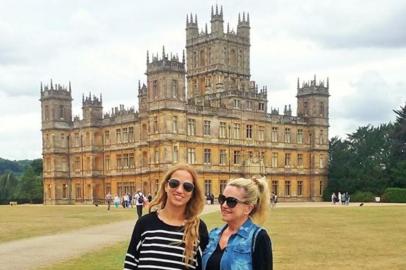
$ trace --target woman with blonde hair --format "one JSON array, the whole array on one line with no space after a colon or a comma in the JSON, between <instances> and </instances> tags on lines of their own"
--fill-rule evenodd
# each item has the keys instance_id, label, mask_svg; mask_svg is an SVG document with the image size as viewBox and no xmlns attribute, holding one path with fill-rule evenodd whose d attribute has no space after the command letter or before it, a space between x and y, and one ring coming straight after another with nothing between
<instances>
[{"instance_id":1,"label":"woman with blonde hair","mask_svg":"<svg viewBox=\"0 0 406 270\"><path fill-rule=\"evenodd\" d=\"M208 235L207 228L204 222L200 220L198 216L202 212L204 205L204 196L195 170L191 167L185 164L181 164L171 168L166 174L160 184L159 190L155 198L149 205L149 213L138 220L135 225L124 263L124 269L201 269L201 260L202 252L207 244L208 240Z\"/></svg>"},{"instance_id":2,"label":"woman with blonde hair","mask_svg":"<svg viewBox=\"0 0 406 270\"><path fill-rule=\"evenodd\" d=\"M240 269L249 270L272 270L273 265L271 241L266 230L256 225L264 222L267 216L269 208L269 190L265 179L260 179L253 177L252 179L238 178L228 182L223 192L218 199L220 205L222 218L226 223L223 227L214 229L210 232L208 245L203 253L202 264L203 270L236 270Z\"/></svg>"}]
</instances>

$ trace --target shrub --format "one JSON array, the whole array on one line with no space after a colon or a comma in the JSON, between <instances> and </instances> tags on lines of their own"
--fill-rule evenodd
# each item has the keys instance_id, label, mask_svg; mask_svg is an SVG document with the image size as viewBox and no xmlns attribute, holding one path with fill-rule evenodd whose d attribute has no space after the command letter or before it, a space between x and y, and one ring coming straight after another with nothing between
<instances>
[{"instance_id":1,"label":"shrub","mask_svg":"<svg viewBox=\"0 0 406 270\"><path fill-rule=\"evenodd\" d=\"M351 196L351 201L354 202L374 202L376 197L373 193L369 192L364 192L358 191L352 195Z\"/></svg>"},{"instance_id":2,"label":"shrub","mask_svg":"<svg viewBox=\"0 0 406 270\"><path fill-rule=\"evenodd\" d=\"M384 193L382 197L384 197L381 199L385 202L396 203L406 203L406 188L387 188Z\"/></svg>"}]
</instances>

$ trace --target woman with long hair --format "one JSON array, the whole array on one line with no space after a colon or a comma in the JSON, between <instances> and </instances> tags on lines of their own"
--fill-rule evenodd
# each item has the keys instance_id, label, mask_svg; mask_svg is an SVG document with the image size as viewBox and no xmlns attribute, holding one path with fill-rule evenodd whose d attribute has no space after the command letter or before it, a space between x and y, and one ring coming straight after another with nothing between
<instances>
[{"instance_id":1,"label":"woman with long hair","mask_svg":"<svg viewBox=\"0 0 406 270\"><path fill-rule=\"evenodd\" d=\"M271 241L266 230L257 225L263 223L267 216L269 208L269 190L265 179L254 178L250 179L240 178L232 180L228 182L223 192L218 199L220 205L222 218L226 223L223 227L214 229L210 232L208 245L203 253L202 264L203 270L237 270L241 269L248 270L272 270L273 265Z\"/></svg>"},{"instance_id":2,"label":"woman with long hair","mask_svg":"<svg viewBox=\"0 0 406 270\"><path fill-rule=\"evenodd\" d=\"M153 201L149 205L149 213L138 219L135 226L124 262L124 269L166 269L170 270L181 269L201 269L201 260L202 252L207 244L208 240L208 234L206 225L198 216L202 212L204 205L204 197L201 186L198 181L197 172L191 167L185 164L181 164L171 168L166 174L160 184L159 190Z\"/></svg>"}]
</instances>

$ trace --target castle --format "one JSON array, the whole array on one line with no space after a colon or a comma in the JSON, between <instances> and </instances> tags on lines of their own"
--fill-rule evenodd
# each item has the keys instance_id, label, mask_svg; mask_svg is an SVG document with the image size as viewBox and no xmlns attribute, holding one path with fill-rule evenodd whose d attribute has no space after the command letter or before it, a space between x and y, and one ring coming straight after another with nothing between
<instances>
[{"instance_id":1,"label":"castle","mask_svg":"<svg viewBox=\"0 0 406 270\"><path fill-rule=\"evenodd\" d=\"M327 179L328 143L329 82L313 80L301 83L297 80L297 116L293 116L290 106L285 106L282 114L276 108L268 112L267 87L259 88L255 82L250 80L250 20L248 12L238 16L237 30L224 29L223 10L216 5L211 11L211 28L199 31L197 17L191 15L186 17L186 56L169 55L162 48L162 56L146 54L146 84L138 84L138 110L127 109L122 105L107 113L103 113L102 96L82 96L82 119L72 116L72 104L71 85L63 86L57 84L41 85L41 99L43 151L44 204L80 204L101 202L108 192L120 195L126 192L133 193L138 189L153 194L157 191L159 182L168 168L179 162L192 164L197 170L206 193L220 194L230 178L258 175L266 176L270 190L278 194L279 200L292 201L320 201Z\"/></svg>"}]
</instances>

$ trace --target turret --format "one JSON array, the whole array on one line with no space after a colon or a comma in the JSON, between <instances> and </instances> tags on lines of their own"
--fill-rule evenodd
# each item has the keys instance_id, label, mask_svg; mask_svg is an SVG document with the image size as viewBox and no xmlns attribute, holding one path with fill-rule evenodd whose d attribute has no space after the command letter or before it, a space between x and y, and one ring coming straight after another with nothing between
<instances>
[{"instance_id":1,"label":"turret","mask_svg":"<svg viewBox=\"0 0 406 270\"><path fill-rule=\"evenodd\" d=\"M306 82L302 82L302 85L300 87L300 82L298 78L297 85L297 116L307 118L312 118L314 123L318 122L316 123L323 125L328 125L329 105L329 79L327 78L326 82L322 81L318 82L316 80L316 75L314 75L314 79Z\"/></svg>"},{"instance_id":2,"label":"turret","mask_svg":"<svg viewBox=\"0 0 406 270\"><path fill-rule=\"evenodd\" d=\"M103 116L102 98L101 94L99 98L89 93L89 96L85 97L83 94L82 99L82 107L83 119L86 125L93 125L98 124L99 121L102 120Z\"/></svg>"},{"instance_id":3,"label":"turret","mask_svg":"<svg viewBox=\"0 0 406 270\"><path fill-rule=\"evenodd\" d=\"M189 40L190 40L199 36L198 28L197 15L195 15L195 19L193 21L193 16L191 13L189 19L189 15L186 15L186 39Z\"/></svg>"},{"instance_id":4,"label":"turret","mask_svg":"<svg viewBox=\"0 0 406 270\"><path fill-rule=\"evenodd\" d=\"M249 40L250 36L250 24L249 13L245 14L245 12L243 12L242 19L240 13L238 16L237 35L239 35L241 37L248 38Z\"/></svg>"},{"instance_id":5,"label":"turret","mask_svg":"<svg viewBox=\"0 0 406 270\"><path fill-rule=\"evenodd\" d=\"M213 6L211 8L211 33L214 35L222 36L224 33L224 27L223 22L224 24L223 15L223 10L221 5L220 10L219 12L218 6L216 3L215 12Z\"/></svg>"},{"instance_id":6,"label":"turret","mask_svg":"<svg viewBox=\"0 0 406 270\"><path fill-rule=\"evenodd\" d=\"M44 86L41 81L40 90L41 97L40 99L41 103L42 121L42 128L43 130L55 128L70 128L72 121L72 105L71 86L70 81L68 87L58 84L54 85L51 79L50 85L46 85Z\"/></svg>"},{"instance_id":7,"label":"turret","mask_svg":"<svg viewBox=\"0 0 406 270\"><path fill-rule=\"evenodd\" d=\"M182 61L180 61L178 55L169 55L165 53L165 46L162 49L162 56L160 57L157 55L152 57L152 61L147 64L147 70L145 74L147 75L147 90L140 87L142 95L146 94L148 102L152 103L158 101L169 100L185 102L185 59L182 55Z\"/></svg>"}]
</instances>

